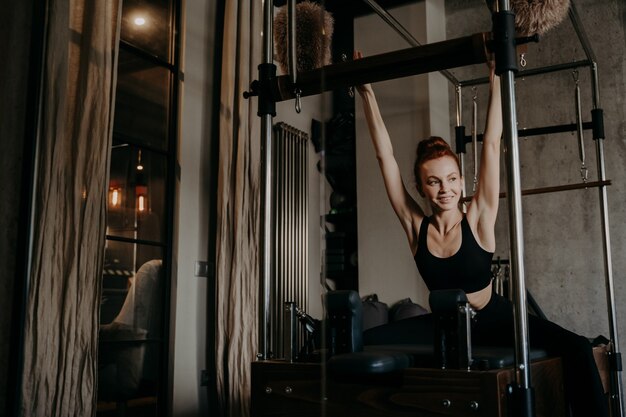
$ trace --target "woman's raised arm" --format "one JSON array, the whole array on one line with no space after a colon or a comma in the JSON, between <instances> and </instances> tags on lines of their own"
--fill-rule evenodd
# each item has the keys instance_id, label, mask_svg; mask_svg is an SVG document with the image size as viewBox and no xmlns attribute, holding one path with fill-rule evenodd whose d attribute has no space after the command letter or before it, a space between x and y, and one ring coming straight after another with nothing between
<instances>
[{"instance_id":1,"label":"woman's raised arm","mask_svg":"<svg viewBox=\"0 0 626 417\"><path fill-rule=\"evenodd\" d=\"M468 217L473 217L476 222L478 233L485 246L491 246L491 238L497 215L499 201L500 183L500 145L503 127L500 88L500 78L494 74L494 63L490 61L490 94L480 162L478 185L468 211Z\"/></svg>"},{"instance_id":2,"label":"woman's raised arm","mask_svg":"<svg viewBox=\"0 0 626 417\"><path fill-rule=\"evenodd\" d=\"M413 223L424 217L423 211L407 191L404 185L397 162L394 156L392 144L387 130L383 120L372 88L368 83L367 85L356 87L363 101L363 106L368 127L376 155L381 171L389 200L406 233L412 248L417 244Z\"/></svg>"}]
</instances>

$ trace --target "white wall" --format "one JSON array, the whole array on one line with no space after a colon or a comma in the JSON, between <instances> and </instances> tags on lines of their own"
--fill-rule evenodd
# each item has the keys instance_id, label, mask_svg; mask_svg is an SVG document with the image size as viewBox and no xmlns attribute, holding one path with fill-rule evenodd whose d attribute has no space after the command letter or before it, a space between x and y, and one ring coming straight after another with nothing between
<instances>
[{"instance_id":1,"label":"white wall","mask_svg":"<svg viewBox=\"0 0 626 417\"><path fill-rule=\"evenodd\" d=\"M176 296L172 415L176 417L208 416L207 387L200 387L200 371L208 367L206 361L206 348L207 308L214 308L207 301L207 278L194 276L195 261L206 261L208 253L209 207L215 203L209 189L210 156L209 149L211 138L212 93L219 80L213 80L215 3L208 0L185 1L184 73L185 77L182 99L180 144L179 159L181 168L178 221L178 246ZM321 318L320 251L320 206L328 198L319 198L325 193L324 184L315 166L319 158L310 141L309 158L310 191L309 216L309 283L310 301L308 312L316 318ZM302 99L302 113L295 113L293 101L278 103L276 122L283 121L311 135L311 119L325 120L324 109L328 110L328 96L316 96Z\"/></svg>"},{"instance_id":2,"label":"white wall","mask_svg":"<svg viewBox=\"0 0 626 417\"><path fill-rule=\"evenodd\" d=\"M215 2L207 0L185 1L184 73L185 77L182 94L179 160L181 168L179 190L177 279L175 292L176 296L172 415L176 417L191 416L208 416L207 387L200 387L200 371L206 368L206 318L207 306L207 290L208 278L195 276L194 266L196 261L206 261L208 256L209 208L214 197L209 192L209 150L211 135L212 95L214 86L213 69Z\"/></svg>"},{"instance_id":3,"label":"white wall","mask_svg":"<svg viewBox=\"0 0 626 417\"><path fill-rule=\"evenodd\" d=\"M359 97L357 101L356 122L357 150L357 183L359 250L359 291L362 296L373 293L378 294L380 300L390 305L397 301L408 297L424 306L428 306L427 290L417 271L406 237L400 224L388 201L378 164L371 143ZM394 154L398 162L405 185L410 194L419 201L413 175L413 164L418 141L431 135L447 137L449 133L448 82L439 73L380 82L373 85L387 127L394 147ZM442 0L429 0L388 10L421 44L443 40L445 36L445 13ZM411 46L375 14L355 19L355 47L368 56L410 47Z\"/></svg>"}]
</instances>

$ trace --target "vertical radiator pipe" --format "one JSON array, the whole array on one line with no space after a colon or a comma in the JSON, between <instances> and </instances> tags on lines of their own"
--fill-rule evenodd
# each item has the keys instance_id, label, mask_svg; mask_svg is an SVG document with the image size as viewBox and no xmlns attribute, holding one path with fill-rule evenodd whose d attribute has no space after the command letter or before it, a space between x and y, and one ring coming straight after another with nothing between
<instances>
[{"instance_id":1,"label":"vertical radiator pipe","mask_svg":"<svg viewBox=\"0 0 626 417\"><path fill-rule=\"evenodd\" d=\"M520 416L530 417L535 415L533 391L531 385L530 372L528 322L526 303L526 297L524 263L524 249L519 151L515 98L514 74L517 70L517 61L515 39L514 13L511 13L510 0L498 0L497 4L498 8L493 17L494 42L496 53L496 72L501 78L501 86L506 160L507 186L511 259L511 272L515 289L514 305L516 373L517 385L514 389Z\"/></svg>"},{"instance_id":2,"label":"vertical radiator pipe","mask_svg":"<svg viewBox=\"0 0 626 417\"><path fill-rule=\"evenodd\" d=\"M607 185L599 187L599 196L601 215L606 294L610 337L612 344L610 355L611 384L610 393L611 409L615 417L624 417L623 400L623 389L621 377L622 365L619 344L614 283L612 263L609 220L608 213L608 194ZM606 175L604 151L604 131L594 128L594 139L596 146L598 181L606 181ZM592 119L601 118L602 112L600 105L597 64L593 61L591 69L593 104ZM593 120L597 123L604 123L599 120Z\"/></svg>"},{"instance_id":3,"label":"vertical radiator pipe","mask_svg":"<svg viewBox=\"0 0 626 417\"><path fill-rule=\"evenodd\" d=\"M289 268L289 208L288 204L289 200L289 191L288 187L290 174L288 163L289 158L288 149L288 144L290 140L288 125L281 123L281 135L282 139L280 144L281 154L281 159L278 163L280 164L282 175L280 183L281 193L281 205L282 209L280 222L282 227L281 242L282 249L280 254L281 264L281 273L276 277L281 283L281 297L276 303L276 307L280 309L289 298L289 284L288 280ZM288 324L284 321L284 315L280 317L283 334ZM286 354L283 347L282 354Z\"/></svg>"},{"instance_id":4,"label":"vertical radiator pipe","mask_svg":"<svg viewBox=\"0 0 626 417\"><path fill-rule=\"evenodd\" d=\"M302 159L304 178L304 185L303 190L304 197L303 206L304 214L304 224L303 229L304 235L302 239L302 251L304 254L304 264L302 267L302 274L304 281L304 293L302 303L302 307L305 311L309 311L309 139L308 134L304 136L303 150L304 154Z\"/></svg>"},{"instance_id":5,"label":"vertical radiator pipe","mask_svg":"<svg viewBox=\"0 0 626 417\"><path fill-rule=\"evenodd\" d=\"M276 220L275 227L277 252L273 260L275 267L275 279L277 290L274 295L275 296L273 306L275 313L275 319L276 323L274 336L276 341L283 334L283 324L281 312L281 306L283 301L282 290L283 284L280 278L283 270L282 263L283 242L282 235L283 231L282 216L282 189L281 185L283 176L281 163L282 157L282 129L279 125L275 133L276 139L274 145L276 149L275 156L276 175L275 186L276 190L275 199L275 204ZM277 343L276 353L277 357L283 357L282 347L282 343Z\"/></svg>"},{"instance_id":6,"label":"vertical radiator pipe","mask_svg":"<svg viewBox=\"0 0 626 417\"><path fill-rule=\"evenodd\" d=\"M301 160L301 150L302 146L301 141L301 135L300 131L295 131L296 147L296 167L297 177L296 181L297 185L296 210L296 217L297 221L296 228L296 268L295 272L297 285L296 298L297 305L301 308L303 307L301 298L302 284L302 276L301 272L302 260L302 249L301 245L302 237L302 217L301 213L302 197L302 185Z\"/></svg>"},{"instance_id":7,"label":"vertical radiator pipe","mask_svg":"<svg viewBox=\"0 0 626 417\"><path fill-rule=\"evenodd\" d=\"M286 301L293 301L293 265L294 259L293 236L294 229L293 220L293 202L294 198L293 187L293 136L290 130L288 131L286 144L287 148L287 157L286 161L287 165L287 194L286 198L287 204L287 229L288 233L287 238L287 261L288 259L287 274L288 292L286 296Z\"/></svg>"}]
</instances>

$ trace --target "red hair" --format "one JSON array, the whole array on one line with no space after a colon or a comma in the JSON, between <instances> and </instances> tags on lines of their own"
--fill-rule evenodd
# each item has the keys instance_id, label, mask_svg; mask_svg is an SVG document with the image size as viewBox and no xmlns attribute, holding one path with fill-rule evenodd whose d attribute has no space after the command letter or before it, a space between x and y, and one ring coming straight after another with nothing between
<instances>
[{"instance_id":1,"label":"red hair","mask_svg":"<svg viewBox=\"0 0 626 417\"><path fill-rule=\"evenodd\" d=\"M432 136L419 142L417 147L416 158L414 165L414 172L415 180L417 185L418 191L422 192L420 172L421 166L427 161L447 156L452 157L455 161L461 174L461 167L457 156L446 141L440 137Z\"/></svg>"}]
</instances>

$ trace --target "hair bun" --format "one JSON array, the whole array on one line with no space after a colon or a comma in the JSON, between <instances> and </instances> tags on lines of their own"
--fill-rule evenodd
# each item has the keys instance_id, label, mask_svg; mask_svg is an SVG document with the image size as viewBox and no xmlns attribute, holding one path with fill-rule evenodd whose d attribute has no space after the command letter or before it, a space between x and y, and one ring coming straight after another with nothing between
<instances>
[{"instance_id":1,"label":"hair bun","mask_svg":"<svg viewBox=\"0 0 626 417\"><path fill-rule=\"evenodd\" d=\"M440 154L447 153L448 149L450 152L452 151L449 144L442 138L437 136L432 136L427 139L422 140L418 143L417 152L417 158L418 160L422 159L428 155L436 154Z\"/></svg>"}]
</instances>

